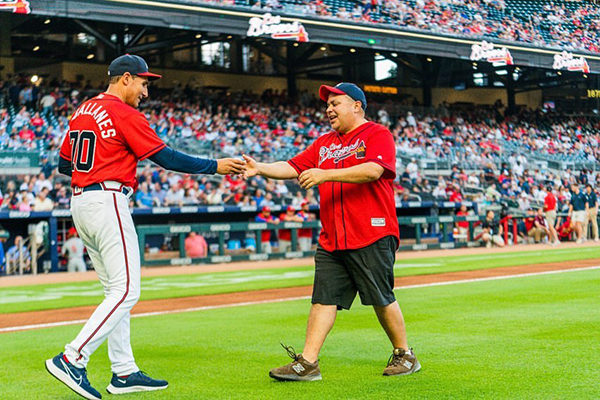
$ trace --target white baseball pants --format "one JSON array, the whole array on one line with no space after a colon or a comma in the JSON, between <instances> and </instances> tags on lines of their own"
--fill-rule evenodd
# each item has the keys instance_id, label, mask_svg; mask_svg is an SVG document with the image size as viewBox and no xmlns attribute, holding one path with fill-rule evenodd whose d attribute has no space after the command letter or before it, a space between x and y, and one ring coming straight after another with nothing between
<instances>
[{"instance_id":1,"label":"white baseball pants","mask_svg":"<svg viewBox=\"0 0 600 400\"><path fill-rule=\"evenodd\" d=\"M140 260L137 235L128 205L128 196L117 190L104 191L87 191L72 197L71 208L73 219L77 230L87 249L95 270L104 289L105 299L96 309L75 339L65 346L65 355L69 361L77 367L86 367L92 353L108 338L108 352L112 367L112 372L120 376L128 375L139 370L135 363L130 342L130 311L140 297Z\"/></svg>"},{"instance_id":2,"label":"white baseball pants","mask_svg":"<svg viewBox=\"0 0 600 400\"><path fill-rule=\"evenodd\" d=\"M73 258L68 260L67 267L67 271L71 273L72 272L86 272L86 268L85 261L81 258Z\"/></svg>"}]
</instances>

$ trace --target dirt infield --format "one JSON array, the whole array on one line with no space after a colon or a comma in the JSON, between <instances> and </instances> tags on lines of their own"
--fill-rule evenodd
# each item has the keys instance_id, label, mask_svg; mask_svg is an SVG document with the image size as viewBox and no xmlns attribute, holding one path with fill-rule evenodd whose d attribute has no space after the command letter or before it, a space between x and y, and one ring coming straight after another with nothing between
<instances>
[{"instance_id":1,"label":"dirt infield","mask_svg":"<svg viewBox=\"0 0 600 400\"><path fill-rule=\"evenodd\" d=\"M302 258L298 259L289 259L265 261L249 261L218 264L156 267L142 267L142 277L149 277L173 275L217 272L277 268L286 268L300 266L313 265L313 258ZM488 249L484 247L440 250L412 251L398 253L397 260L417 258L440 257L482 254L489 254L528 251L538 251L557 248L544 244L537 244L533 245L521 245ZM43 284L97 281L97 277L95 271L88 271L84 273L68 273L64 272L48 274L0 277L0 288L4 287L25 286ZM598 247L600 253L600 246L596 244L590 244L578 245L571 242L561 244L560 248L573 248Z\"/></svg>"},{"instance_id":2,"label":"dirt infield","mask_svg":"<svg viewBox=\"0 0 600 400\"><path fill-rule=\"evenodd\" d=\"M226 294L210 295L168 299L150 300L139 302L132 310L132 315L156 312L173 311L183 311L192 308L231 305L261 301L272 301L290 299L311 295L311 286L239 292ZM397 278L395 282L396 287L402 287L468 280L520 275L554 271L561 271L600 265L600 259L592 259L569 262L553 263L486 269L414 276ZM94 310L96 306L87 306L62 309L8 314L1 314L0 328L17 328L13 330L28 330L33 325L83 320L89 317Z\"/></svg>"}]
</instances>

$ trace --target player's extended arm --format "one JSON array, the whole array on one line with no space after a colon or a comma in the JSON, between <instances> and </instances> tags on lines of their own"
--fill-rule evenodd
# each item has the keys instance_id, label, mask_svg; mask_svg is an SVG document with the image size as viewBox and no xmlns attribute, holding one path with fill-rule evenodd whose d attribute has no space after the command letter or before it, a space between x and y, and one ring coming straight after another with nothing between
<instances>
[{"instance_id":1,"label":"player's extended arm","mask_svg":"<svg viewBox=\"0 0 600 400\"><path fill-rule=\"evenodd\" d=\"M59 173L69 176L72 176L71 164L72 163L61 156L59 156L58 169Z\"/></svg>"},{"instance_id":2,"label":"player's extended arm","mask_svg":"<svg viewBox=\"0 0 600 400\"><path fill-rule=\"evenodd\" d=\"M298 177L298 174L296 170L286 162L282 161L271 163L262 163L258 162L246 155L242 155L246 163L246 169L244 173L244 178L248 178L253 176L260 175L268 178L285 180L283 179L293 179Z\"/></svg>"},{"instance_id":3,"label":"player's extended arm","mask_svg":"<svg viewBox=\"0 0 600 400\"><path fill-rule=\"evenodd\" d=\"M348 183L365 183L374 181L380 178L384 171L383 167L377 163L373 162L368 162L354 166L340 169L330 169L326 170L315 168L303 171L298 178L300 185L305 189L309 189L322 183L330 181Z\"/></svg>"},{"instance_id":4,"label":"player's extended arm","mask_svg":"<svg viewBox=\"0 0 600 400\"><path fill-rule=\"evenodd\" d=\"M232 158L225 158L216 160L212 159L207 159L191 156L172 149L168 147L166 147L148 158L165 169L178 172L194 174L237 174L242 173L245 167L244 161Z\"/></svg>"}]
</instances>

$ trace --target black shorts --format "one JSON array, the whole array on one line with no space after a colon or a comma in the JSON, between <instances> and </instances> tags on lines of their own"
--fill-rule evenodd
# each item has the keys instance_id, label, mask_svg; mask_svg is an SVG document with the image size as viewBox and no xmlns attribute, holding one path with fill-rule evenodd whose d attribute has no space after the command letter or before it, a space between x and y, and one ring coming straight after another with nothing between
<instances>
[{"instance_id":1,"label":"black shorts","mask_svg":"<svg viewBox=\"0 0 600 400\"><path fill-rule=\"evenodd\" d=\"M393 271L395 260L395 253L399 243L395 236L386 236L363 248L352 250L342 250L330 252L318 246L315 256L315 274L312 298L312 304L335 305L340 309L349 309L358 292L363 305L385 306L396 301L393 291L394 285L394 276Z\"/></svg>"}]
</instances>

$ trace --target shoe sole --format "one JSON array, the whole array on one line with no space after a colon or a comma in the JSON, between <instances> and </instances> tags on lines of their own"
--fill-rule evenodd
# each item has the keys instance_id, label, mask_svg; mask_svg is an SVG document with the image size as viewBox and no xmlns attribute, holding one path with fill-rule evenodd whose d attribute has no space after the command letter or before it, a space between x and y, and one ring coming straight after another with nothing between
<instances>
[{"instance_id":1,"label":"shoe sole","mask_svg":"<svg viewBox=\"0 0 600 400\"><path fill-rule=\"evenodd\" d=\"M417 362L414 369L408 371L403 373L391 374L382 374L385 376L403 376L408 375L419 372L421 370L421 366L419 362L417 360Z\"/></svg>"},{"instance_id":2,"label":"shoe sole","mask_svg":"<svg viewBox=\"0 0 600 400\"><path fill-rule=\"evenodd\" d=\"M59 368L54 364L53 359L49 359L45 361L45 365L48 372L58 380L64 384L80 396L89 400L101 400L101 397L97 397L91 394L83 389L75 382L72 379L69 375Z\"/></svg>"},{"instance_id":3,"label":"shoe sole","mask_svg":"<svg viewBox=\"0 0 600 400\"><path fill-rule=\"evenodd\" d=\"M322 376L319 374L320 375L308 376L304 376L304 377L293 374L294 375L276 375L270 372L269 373L270 377L279 381L317 381L322 380Z\"/></svg>"},{"instance_id":4,"label":"shoe sole","mask_svg":"<svg viewBox=\"0 0 600 400\"><path fill-rule=\"evenodd\" d=\"M137 392L154 391L166 389L169 385L163 386L154 387L146 386L140 386L142 385L136 386L124 387L122 388L116 387L111 384L105 390L111 394L124 394Z\"/></svg>"}]
</instances>

